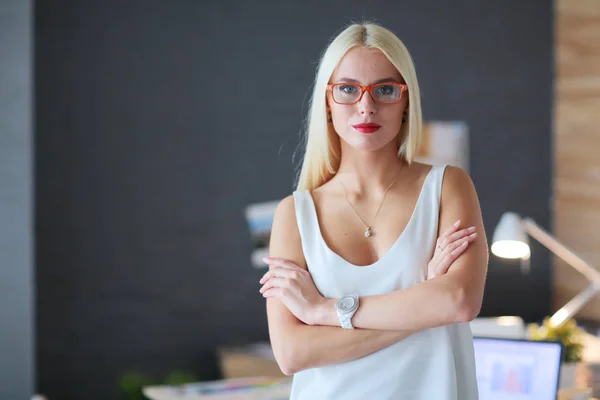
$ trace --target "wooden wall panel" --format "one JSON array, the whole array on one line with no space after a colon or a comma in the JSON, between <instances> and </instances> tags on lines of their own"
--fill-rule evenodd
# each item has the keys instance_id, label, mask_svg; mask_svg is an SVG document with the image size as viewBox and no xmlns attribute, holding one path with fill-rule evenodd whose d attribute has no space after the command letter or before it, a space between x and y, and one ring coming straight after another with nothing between
<instances>
[{"instance_id":1,"label":"wooden wall panel","mask_svg":"<svg viewBox=\"0 0 600 400\"><path fill-rule=\"evenodd\" d=\"M556 0L556 32L555 153L554 220L556 236L585 260L600 269L600 0ZM587 281L576 271L557 260L555 267L555 309L561 306L587 285ZM576 317L580 319L591 319L600 321L600 293Z\"/></svg>"}]
</instances>

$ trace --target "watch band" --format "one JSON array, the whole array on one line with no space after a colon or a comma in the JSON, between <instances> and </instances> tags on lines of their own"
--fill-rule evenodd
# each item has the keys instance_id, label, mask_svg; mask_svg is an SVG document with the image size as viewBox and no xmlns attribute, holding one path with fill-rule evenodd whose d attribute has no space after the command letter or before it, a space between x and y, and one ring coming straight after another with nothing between
<instances>
[{"instance_id":1,"label":"watch band","mask_svg":"<svg viewBox=\"0 0 600 400\"><path fill-rule=\"evenodd\" d=\"M354 329L354 328L351 322L351 317L352 317L354 313L350 314L341 312L340 310L336 310L337 312L338 318L340 322L340 326L345 329Z\"/></svg>"},{"instance_id":2,"label":"watch band","mask_svg":"<svg viewBox=\"0 0 600 400\"><path fill-rule=\"evenodd\" d=\"M354 329L351 320L353 316L357 310L359 305L359 299L357 295L353 294L346 296L342 297L335 305L336 311L341 327L345 329Z\"/></svg>"}]
</instances>

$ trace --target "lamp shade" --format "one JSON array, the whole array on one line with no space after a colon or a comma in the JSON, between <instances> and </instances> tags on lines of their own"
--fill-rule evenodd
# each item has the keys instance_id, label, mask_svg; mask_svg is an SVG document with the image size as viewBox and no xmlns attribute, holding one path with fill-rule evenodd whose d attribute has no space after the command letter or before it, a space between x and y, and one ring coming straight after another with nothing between
<instances>
[{"instance_id":1,"label":"lamp shade","mask_svg":"<svg viewBox=\"0 0 600 400\"><path fill-rule=\"evenodd\" d=\"M528 243L528 239L519 215L512 212L505 212L502 216L494 231L491 249L492 253L499 257L506 258L529 258L530 250Z\"/></svg>"}]
</instances>

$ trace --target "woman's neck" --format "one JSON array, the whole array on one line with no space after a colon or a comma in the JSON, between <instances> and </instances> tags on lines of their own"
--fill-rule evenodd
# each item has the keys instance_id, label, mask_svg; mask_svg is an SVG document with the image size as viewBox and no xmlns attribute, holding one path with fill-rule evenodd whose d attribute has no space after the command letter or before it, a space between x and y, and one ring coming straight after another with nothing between
<instances>
[{"instance_id":1,"label":"woman's neck","mask_svg":"<svg viewBox=\"0 0 600 400\"><path fill-rule=\"evenodd\" d=\"M406 162L397 156L397 146L387 146L377 151L358 151L352 148L343 148L340 167L336 175L337 179L341 180L346 190L360 196L373 197L378 197L384 193L389 186L408 165Z\"/></svg>"}]
</instances>

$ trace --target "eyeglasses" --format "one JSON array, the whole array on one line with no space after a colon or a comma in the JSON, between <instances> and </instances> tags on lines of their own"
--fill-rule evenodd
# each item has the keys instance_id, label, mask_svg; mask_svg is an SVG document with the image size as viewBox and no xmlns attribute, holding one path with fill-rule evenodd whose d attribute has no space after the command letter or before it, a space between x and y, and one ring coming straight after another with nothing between
<instances>
[{"instance_id":1,"label":"eyeglasses","mask_svg":"<svg viewBox=\"0 0 600 400\"><path fill-rule=\"evenodd\" d=\"M327 85L327 90L331 92L334 102L345 105L351 105L359 102L366 91L369 91L373 100L377 103L382 104L393 104L401 101L403 93L408 90L408 85L391 82L375 84L368 86L363 86L358 84L341 82Z\"/></svg>"}]
</instances>

